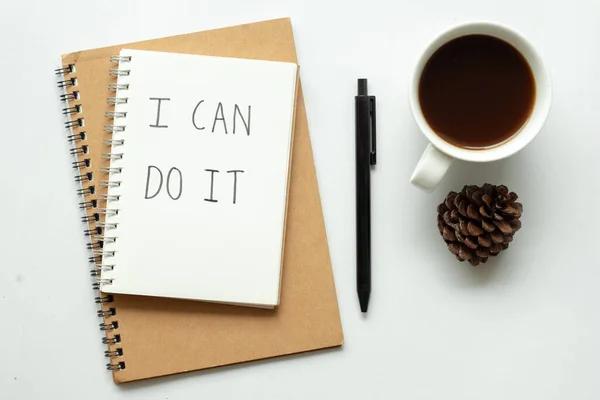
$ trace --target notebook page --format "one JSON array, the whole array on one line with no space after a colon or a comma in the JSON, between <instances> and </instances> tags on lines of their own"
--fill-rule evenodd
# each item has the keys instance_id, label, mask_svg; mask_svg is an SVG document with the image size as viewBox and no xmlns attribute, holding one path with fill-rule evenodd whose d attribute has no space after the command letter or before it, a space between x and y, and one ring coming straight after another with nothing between
<instances>
[{"instance_id":1,"label":"notebook page","mask_svg":"<svg viewBox=\"0 0 600 400\"><path fill-rule=\"evenodd\" d=\"M122 50L121 57L132 57L129 62L122 62L119 69L130 73L118 78L117 98L128 98L126 103L116 105L115 111L127 115L114 121L109 195L115 199L108 202L106 223L116 225L115 229L106 230L106 236L115 237L114 243L105 242L103 264L115 266L103 274L102 292L214 301L264 307L278 305L289 170L297 79L297 64L288 63L130 50Z\"/></svg>"}]
</instances>

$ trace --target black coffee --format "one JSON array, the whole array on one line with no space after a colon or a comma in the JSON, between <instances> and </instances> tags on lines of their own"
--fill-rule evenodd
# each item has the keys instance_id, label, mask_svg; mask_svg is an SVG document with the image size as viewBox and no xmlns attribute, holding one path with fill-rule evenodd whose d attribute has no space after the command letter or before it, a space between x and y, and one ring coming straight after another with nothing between
<instances>
[{"instance_id":1,"label":"black coffee","mask_svg":"<svg viewBox=\"0 0 600 400\"><path fill-rule=\"evenodd\" d=\"M422 73L419 84L419 102L425 118L430 127L444 140L460 147L476 149L488 148L508 140L520 129L530 116L535 100L535 80L530 67L520 52L507 42L487 35L468 35L448 42L435 52L427 63Z\"/></svg>"}]
</instances>

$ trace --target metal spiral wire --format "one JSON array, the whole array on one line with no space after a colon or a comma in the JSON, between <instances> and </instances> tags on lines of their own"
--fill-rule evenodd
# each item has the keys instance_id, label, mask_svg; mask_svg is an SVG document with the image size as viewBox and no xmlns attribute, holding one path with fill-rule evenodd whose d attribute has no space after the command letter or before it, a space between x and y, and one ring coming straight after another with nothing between
<instances>
[{"instance_id":1,"label":"metal spiral wire","mask_svg":"<svg viewBox=\"0 0 600 400\"><path fill-rule=\"evenodd\" d=\"M121 342L121 340L120 335L117 334L112 337L104 337L101 341L105 344L116 344Z\"/></svg>"},{"instance_id":2,"label":"metal spiral wire","mask_svg":"<svg viewBox=\"0 0 600 400\"><path fill-rule=\"evenodd\" d=\"M104 355L112 360L106 366L107 370L118 371L126 368L125 362L117 359L124 356L122 348L113 346L121 342L121 336L114 333L119 327L116 308L109 305L114 302L114 297L100 292L101 286L112 284L112 279L103 278L101 273L113 270L114 265L104 261L115 255L114 251L104 250L104 243L115 243L117 237L104 234L106 230L117 229L117 223L103 221L103 217L115 216L119 210L114 208L99 208L99 202L117 202L121 196L96 193L96 187L116 187L121 183L103 179L97 180L91 168L92 164L85 130L85 120L79 91L75 64L69 64L56 69L55 73L59 78L57 85L62 92L58 99L66 104L61 113L68 119L63 123L69 134L66 139L72 146L69 152L75 159L71 165L76 172L74 179L80 186L76 194L83 198L78 207L85 213L80 220L87 225L83 235L90 239L86 246L92 253L88 260L94 267L89 271L94 281L92 287L100 293L94 300L100 307L96 314L105 321L98 326L105 334L101 341L110 347ZM111 111L106 113L107 118L120 121L105 126L104 130L109 133L122 132L126 129L121 120L127 116L126 112ZM128 84L110 83L108 90L116 94L112 97L108 97L107 101L113 105L128 103L128 97L117 97L118 92L130 89ZM112 68L108 73L113 77L122 77L131 75L129 69ZM102 153L102 160L119 160L123 158L123 153ZM100 173L109 175L121 173L121 168L109 167L99 168ZM112 56L110 61L118 64L130 62L132 57ZM103 144L111 147L124 145L124 140L106 139Z\"/></svg>"}]
</instances>

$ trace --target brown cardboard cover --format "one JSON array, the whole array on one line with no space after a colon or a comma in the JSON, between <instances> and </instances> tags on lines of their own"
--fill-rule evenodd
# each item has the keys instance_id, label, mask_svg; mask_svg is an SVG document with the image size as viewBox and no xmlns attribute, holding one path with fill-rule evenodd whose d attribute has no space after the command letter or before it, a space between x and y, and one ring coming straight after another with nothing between
<instances>
[{"instance_id":1,"label":"brown cardboard cover","mask_svg":"<svg viewBox=\"0 0 600 400\"><path fill-rule=\"evenodd\" d=\"M280 305L275 310L269 310L178 300L137 296L115 295L114 301L103 305L104 310L115 309L116 315L105 318L105 322L118 321L118 329L107 332L108 339L120 334L121 343L109 345L110 350L122 349L124 355L110 359L112 363L125 362L125 369L112 372L115 382L124 382L338 346L343 343L343 336L306 115L301 86L297 98L294 142L290 182ZM76 145L89 145L89 153L78 157L92 159L91 168L83 168L81 172L93 172L94 180L82 186L95 185L96 193L86 195L86 200L98 199L105 190L96 183L100 179L107 179L99 170L108 163L100 155L110 150L102 141L111 135L103 131L104 125L111 123L104 114L112 108L105 99L112 95L107 86L112 80L107 71L117 66L108 59L124 48L297 62L291 22L286 18L79 52L63 55L63 65L74 64L77 70L65 78L77 77L77 85L69 88L67 92L79 91L79 98L68 105L81 104L85 126L74 128L74 133L86 131L86 139ZM100 200L98 207L105 207Z\"/></svg>"}]
</instances>

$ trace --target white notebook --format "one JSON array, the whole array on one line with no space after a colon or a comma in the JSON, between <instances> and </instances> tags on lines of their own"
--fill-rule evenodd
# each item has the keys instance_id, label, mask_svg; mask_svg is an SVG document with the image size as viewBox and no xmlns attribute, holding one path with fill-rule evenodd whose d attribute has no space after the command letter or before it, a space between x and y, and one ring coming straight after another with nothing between
<instances>
[{"instance_id":1,"label":"white notebook","mask_svg":"<svg viewBox=\"0 0 600 400\"><path fill-rule=\"evenodd\" d=\"M109 175L105 184L109 186L106 213L104 246L101 251L103 272L99 283L102 292L188 299L272 308L279 304L288 187L298 67L291 63L155 52L123 49L115 61L120 64L111 73L117 77L112 87L115 92L108 102L115 103L114 123L106 128L112 132Z\"/></svg>"}]
</instances>

